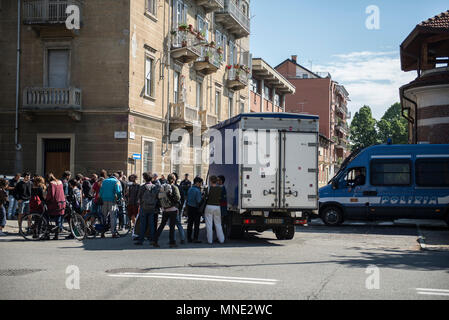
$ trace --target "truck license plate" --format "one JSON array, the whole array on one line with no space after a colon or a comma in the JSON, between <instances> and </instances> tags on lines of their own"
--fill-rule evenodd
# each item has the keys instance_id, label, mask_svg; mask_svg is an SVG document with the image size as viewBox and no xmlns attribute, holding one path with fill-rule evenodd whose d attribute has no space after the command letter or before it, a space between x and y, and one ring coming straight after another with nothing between
<instances>
[{"instance_id":1,"label":"truck license plate","mask_svg":"<svg viewBox=\"0 0 449 320\"><path fill-rule=\"evenodd\" d=\"M282 219L267 219L265 220L266 224L273 224L271 225L275 224L273 225L278 224L283 224L284 222L284 220Z\"/></svg>"}]
</instances>

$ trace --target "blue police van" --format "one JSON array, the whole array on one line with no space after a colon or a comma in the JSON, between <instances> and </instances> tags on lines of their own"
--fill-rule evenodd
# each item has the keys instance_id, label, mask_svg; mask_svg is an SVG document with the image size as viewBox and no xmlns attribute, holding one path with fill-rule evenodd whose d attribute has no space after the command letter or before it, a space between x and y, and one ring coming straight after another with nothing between
<instances>
[{"instance_id":1,"label":"blue police van","mask_svg":"<svg viewBox=\"0 0 449 320\"><path fill-rule=\"evenodd\" d=\"M339 225L346 220L385 220L408 219L437 219L444 220L449 224L449 145L378 145L354 152L344 161L340 170L327 186L319 190L320 203L319 215L326 224L332 226Z\"/></svg>"}]
</instances>

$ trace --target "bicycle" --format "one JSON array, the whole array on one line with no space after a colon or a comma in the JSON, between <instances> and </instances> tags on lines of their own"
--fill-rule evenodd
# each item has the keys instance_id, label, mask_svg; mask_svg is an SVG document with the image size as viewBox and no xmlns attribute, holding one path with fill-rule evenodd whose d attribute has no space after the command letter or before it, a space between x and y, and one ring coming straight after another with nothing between
<instances>
[{"instance_id":1,"label":"bicycle","mask_svg":"<svg viewBox=\"0 0 449 320\"><path fill-rule=\"evenodd\" d=\"M99 234L105 233L111 230L110 216L108 216L105 223L103 221L104 219L101 213L89 213L84 216L84 220L86 224L86 237L90 239L94 239ZM121 212L117 209L116 220L117 218L116 227L117 233L122 237L127 236L131 232L132 226L131 221L124 211Z\"/></svg>"}]
</instances>

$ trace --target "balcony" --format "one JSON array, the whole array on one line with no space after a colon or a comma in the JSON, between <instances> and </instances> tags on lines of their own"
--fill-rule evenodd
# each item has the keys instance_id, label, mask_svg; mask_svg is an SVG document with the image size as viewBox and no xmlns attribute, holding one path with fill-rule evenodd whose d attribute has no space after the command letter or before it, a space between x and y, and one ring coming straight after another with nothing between
<instances>
[{"instance_id":1,"label":"balcony","mask_svg":"<svg viewBox=\"0 0 449 320\"><path fill-rule=\"evenodd\" d=\"M208 113L207 110L204 110L199 112L201 123L202 130L205 131L211 127L216 125L218 122L218 117L215 115Z\"/></svg>"},{"instance_id":2,"label":"balcony","mask_svg":"<svg viewBox=\"0 0 449 320\"><path fill-rule=\"evenodd\" d=\"M213 12L215 11L224 9L224 0L196 0L197 4L203 6L206 12L206 13Z\"/></svg>"},{"instance_id":3,"label":"balcony","mask_svg":"<svg viewBox=\"0 0 449 320\"><path fill-rule=\"evenodd\" d=\"M25 88L23 96L23 109L30 110L71 110L80 111L82 104L82 97L81 90L77 88L40 88L35 87L31 88Z\"/></svg>"},{"instance_id":4,"label":"balcony","mask_svg":"<svg viewBox=\"0 0 449 320\"><path fill-rule=\"evenodd\" d=\"M187 105L184 101L179 103L173 103L170 105L171 111L171 119L170 117L171 130L182 128L193 128L193 126L197 125L199 121L199 114L197 108Z\"/></svg>"},{"instance_id":5,"label":"balcony","mask_svg":"<svg viewBox=\"0 0 449 320\"><path fill-rule=\"evenodd\" d=\"M340 149L347 150L348 148L348 144L346 140L342 138L338 138L336 142L336 146L334 146L338 149Z\"/></svg>"},{"instance_id":6,"label":"balcony","mask_svg":"<svg viewBox=\"0 0 449 320\"><path fill-rule=\"evenodd\" d=\"M232 69L228 69L227 82L226 84L229 89L236 91L242 90L248 86L248 83L249 73L248 73L239 67L238 68L232 67L230 68Z\"/></svg>"},{"instance_id":7,"label":"balcony","mask_svg":"<svg viewBox=\"0 0 449 320\"><path fill-rule=\"evenodd\" d=\"M81 5L80 1L74 0L23 0L23 23L26 24L37 25L60 24L65 24L68 16L66 10L69 5L76 5L81 9Z\"/></svg>"},{"instance_id":8,"label":"balcony","mask_svg":"<svg viewBox=\"0 0 449 320\"><path fill-rule=\"evenodd\" d=\"M233 0L224 0L224 8L220 10L215 13L215 20L224 26L230 33L234 34L236 39L246 37L250 35L250 19L243 12L234 2Z\"/></svg>"},{"instance_id":9,"label":"balcony","mask_svg":"<svg viewBox=\"0 0 449 320\"><path fill-rule=\"evenodd\" d=\"M339 131L344 134L347 135L350 133L350 129L347 124L343 121L338 121L338 122L335 127L337 131Z\"/></svg>"},{"instance_id":10,"label":"balcony","mask_svg":"<svg viewBox=\"0 0 449 320\"><path fill-rule=\"evenodd\" d=\"M205 75L209 75L217 72L221 68L223 61L223 53L210 45L202 47L201 51L201 55L199 59L195 62L194 67L196 71L199 71Z\"/></svg>"},{"instance_id":11,"label":"balcony","mask_svg":"<svg viewBox=\"0 0 449 320\"><path fill-rule=\"evenodd\" d=\"M179 29L172 32L171 51L171 56L175 59L179 60L183 63L189 63L194 61L198 59L201 55L201 48L202 40L198 38L198 36L192 32L188 30L183 30Z\"/></svg>"}]
</instances>

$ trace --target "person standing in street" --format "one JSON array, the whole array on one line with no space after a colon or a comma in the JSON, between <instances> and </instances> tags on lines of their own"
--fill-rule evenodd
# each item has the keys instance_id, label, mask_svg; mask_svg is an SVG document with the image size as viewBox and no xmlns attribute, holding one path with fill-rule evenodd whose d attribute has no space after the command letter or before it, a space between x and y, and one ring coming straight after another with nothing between
<instances>
[{"instance_id":1,"label":"person standing in street","mask_svg":"<svg viewBox=\"0 0 449 320\"><path fill-rule=\"evenodd\" d=\"M25 173L21 176L23 176L23 180L18 182L15 189L16 195L16 197L18 201L18 206L19 212L18 219L20 222L23 216L23 215L29 213L30 209L29 205L31 196L32 183L30 179L31 178L31 174L29 173Z\"/></svg>"},{"instance_id":2,"label":"person standing in street","mask_svg":"<svg viewBox=\"0 0 449 320\"><path fill-rule=\"evenodd\" d=\"M92 174L90 179L86 178L84 180L82 184L83 205L82 208L84 212L88 212L91 211L93 197L94 195L92 188L96 181L97 181L98 177L96 174Z\"/></svg>"},{"instance_id":3,"label":"person standing in street","mask_svg":"<svg viewBox=\"0 0 449 320\"><path fill-rule=\"evenodd\" d=\"M10 179L9 182L7 189L8 193L8 202L9 200L8 214L7 219L11 221L14 217L16 213L18 206L18 201L15 188L19 181L20 181L21 175L22 174L17 173L14 178Z\"/></svg>"},{"instance_id":4,"label":"person standing in street","mask_svg":"<svg viewBox=\"0 0 449 320\"><path fill-rule=\"evenodd\" d=\"M177 203L176 204L177 209L178 209L176 226L179 232L181 239L180 243L185 245L186 238L184 229L182 225L182 213L183 203L182 201L183 197L181 191L180 192L180 198L181 200ZM180 188L178 184L177 185L178 177L178 176L175 172L171 174L175 177L175 181L173 185L180 190ZM175 242L176 240L176 234L175 236Z\"/></svg>"},{"instance_id":5,"label":"person standing in street","mask_svg":"<svg viewBox=\"0 0 449 320\"><path fill-rule=\"evenodd\" d=\"M126 198L128 216L131 220L133 225L134 228L136 224L136 219L139 212L139 201L138 194L139 196L140 185L136 182L138 177L134 174L133 174L129 176L129 182L125 192L125 200ZM151 181L151 177L149 177L150 183Z\"/></svg>"},{"instance_id":6,"label":"person standing in street","mask_svg":"<svg viewBox=\"0 0 449 320\"><path fill-rule=\"evenodd\" d=\"M205 215L207 235L207 239L209 244L213 244L213 225L215 225L217 236L220 243L223 244L225 240L221 222L221 214L222 192L223 192L222 187L218 185L218 178L215 176L210 176L210 184L207 195L207 201L205 211Z\"/></svg>"},{"instance_id":7,"label":"person standing in street","mask_svg":"<svg viewBox=\"0 0 449 320\"><path fill-rule=\"evenodd\" d=\"M194 184L188 191L186 203L188 216L187 239L189 243L194 243L198 244L202 242L199 239L199 230L202 213L198 211L202 200L202 195L201 188L203 184L203 180L199 177L194 179ZM193 239L192 236L192 230L193 232Z\"/></svg>"},{"instance_id":8,"label":"person standing in street","mask_svg":"<svg viewBox=\"0 0 449 320\"><path fill-rule=\"evenodd\" d=\"M3 231L3 230L6 225L6 211L5 207L7 200L8 196L7 195L8 180L1 178L0 179L0 236L4 236L6 235Z\"/></svg>"},{"instance_id":9,"label":"person standing in street","mask_svg":"<svg viewBox=\"0 0 449 320\"><path fill-rule=\"evenodd\" d=\"M65 171L61 179L63 185L64 195L67 197L69 194L69 181L71 178L71 172L69 171Z\"/></svg>"},{"instance_id":10,"label":"person standing in street","mask_svg":"<svg viewBox=\"0 0 449 320\"><path fill-rule=\"evenodd\" d=\"M168 177L166 184L162 185L158 197L161 205L163 209L163 215L161 224L159 227L157 232L155 246L158 246L158 241L168 221L169 221L170 229L169 237L170 241L170 248L174 248L177 247L174 234L176 225L178 210L176 205L180 200L180 193L178 188L174 184L175 178L171 173Z\"/></svg>"},{"instance_id":11,"label":"person standing in street","mask_svg":"<svg viewBox=\"0 0 449 320\"><path fill-rule=\"evenodd\" d=\"M121 197L122 190L121 189L121 184L118 179L118 175L114 174L107 179L103 181L100 191L100 197L103 202L102 210L103 216L104 221L106 222L108 217L110 218L111 230L113 238L119 238L119 236L116 229L117 225L117 202ZM104 239L104 229L101 236Z\"/></svg>"},{"instance_id":12,"label":"person standing in street","mask_svg":"<svg viewBox=\"0 0 449 320\"><path fill-rule=\"evenodd\" d=\"M61 226L62 222L62 216L64 215L66 206L66 200L64 192L64 187L62 181L56 179L53 173L49 173L46 178L48 185L46 199L47 211L51 219L55 220L57 226ZM54 240L58 240L58 237L60 228L56 228ZM49 235L47 235L46 239L49 239Z\"/></svg>"},{"instance_id":13,"label":"person standing in street","mask_svg":"<svg viewBox=\"0 0 449 320\"><path fill-rule=\"evenodd\" d=\"M156 228L154 216L157 215L158 202L158 197L160 189L160 186L156 185L151 182L152 178L149 173L144 173L143 176L145 183L141 186L140 186L137 198L138 198L138 204L140 207L140 216L139 214L140 228L139 237L137 240L136 245L143 245L145 238L148 226L149 224L150 230L150 244L157 247L156 234Z\"/></svg>"}]
</instances>

